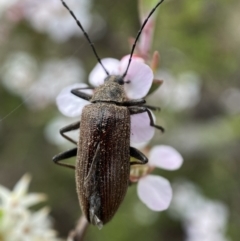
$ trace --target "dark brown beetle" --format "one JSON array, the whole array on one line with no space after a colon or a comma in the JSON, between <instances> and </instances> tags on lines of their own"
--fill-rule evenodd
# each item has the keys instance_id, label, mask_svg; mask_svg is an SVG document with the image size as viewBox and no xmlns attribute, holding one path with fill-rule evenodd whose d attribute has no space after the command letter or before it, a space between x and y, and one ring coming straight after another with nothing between
<instances>
[{"instance_id":1,"label":"dark brown beetle","mask_svg":"<svg viewBox=\"0 0 240 241\"><path fill-rule=\"evenodd\" d=\"M68 7L65 2L61 0L63 4L69 11L74 18L88 40L99 62L102 66L108 76L105 80L104 84L95 89L93 97L77 89L73 89L71 93L92 103L84 107L81 118L81 122L74 123L61 129L60 134L65 138L77 145L78 147L59 154L53 157L53 161L57 164L71 168L76 169L76 181L78 196L81 208L88 221L100 228L113 217L121 203L125 195L129 185L130 165L135 164L145 164L148 160L145 155L138 150L130 146L130 115L147 112L150 119L150 125L155 127L163 131L163 127L155 125L151 113L149 109L157 110L157 108L149 106L144 106L145 99L128 100L123 88L124 80L131 62L136 43L145 25L152 14L163 1L161 0L149 14L139 31L132 49L128 64L125 73L121 76L114 76L109 74L102 64L91 41L72 11ZM80 136L79 143L73 140L64 133L80 128ZM76 168L74 166L62 163L60 161L77 155ZM139 161L129 163L132 156Z\"/></svg>"}]
</instances>

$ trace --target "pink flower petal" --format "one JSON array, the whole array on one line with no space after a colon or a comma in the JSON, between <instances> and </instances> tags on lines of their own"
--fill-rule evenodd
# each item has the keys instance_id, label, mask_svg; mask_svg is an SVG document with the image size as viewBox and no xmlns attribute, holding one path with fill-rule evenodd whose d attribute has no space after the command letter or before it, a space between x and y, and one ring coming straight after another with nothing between
<instances>
[{"instance_id":1,"label":"pink flower petal","mask_svg":"<svg viewBox=\"0 0 240 241\"><path fill-rule=\"evenodd\" d=\"M89 77L89 83L95 87L99 86L104 83L104 79L108 76L107 75L101 65L98 63L93 69L90 74ZM116 59L112 58L104 58L106 59L102 59L101 61L104 66L111 76L112 75L118 75L119 73L119 67L120 61Z\"/></svg>"},{"instance_id":2,"label":"pink flower petal","mask_svg":"<svg viewBox=\"0 0 240 241\"><path fill-rule=\"evenodd\" d=\"M125 79L126 84L124 84L125 91L128 97L128 98L133 99L144 98L142 97L146 96L151 87L153 80L153 73L150 67L147 65L138 60L132 59L132 61ZM123 60L125 61L121 61L120 66L120 70L122 74L123 74L127 66L127 61Z\"/></svg>"},{"instance_id":3,"label":"pink flower petal","mask_svg":"<svg viewBox=\"0 0 240 241\"><path fill-rule=\"evenodd\" d=\"M131 143L142 143L147 142L153 137L155 130L155 128L151 126L150 125L150 120L148 115L147 112L146 112L139 114L131 115L131 134L130 138Z\"/></svg>"},{"instance_id":4,"label":"pink flower petal","mask_svg":"<svg viewBox=\"0 0 240 241\"><path fill-rule=\"evenodd\" d=\"M147 205L147 207L154 211L161 211L165 210L169 207L172 197L172 189L170 184L168 180L162 177L153 175L147 175L147 176L140 179L138 183L137 189L138 195L140 199L143 203Z\"/></svg>"},{"instance_id":5,"label":"pink flower petal","mask_svg":"<svg viewBox=\"0 0 240 241\"><path fill-rule=\"evenodd\" d=\"M152 148L149 154L149 165L157 167L168 170L175 170L180 168L183 162L183 158L179 152L177 150L170 146L163 145L159 145Z\"/></svg>"},{"instance_id":6,"label":"pink flower petal","mask_svg":"<svg viewBox=\"0 0 240 241\"><path fill-rule=\"evenodd\" d=\"M121 73L125 72L128 62L129 62L130 54L125 56L119 61L121 62L120 71ZM133 55L132 60L133 61L137 61L143 63L145 62L144 59L136 55Z\"/></svg>"},{"instance_id":7,"label":"pink flower petal","mask_svg":"<svg viewBox=\"0 0 240 241\"><path fill-rule=\"evenodd\" d=\"M87 87L87 85L82 83L78 83L80 84L74 84L67 87L63 89L57 97L56 99L56 103L59 110L63 115L70 117L76 117L81 115L83 107L88 104L90 104L90 102L82 99L72 94L71 91L72 89L79 88ZM82 91L89 94L91 94L94 92L91 90L80 90Z\"/></svg>"}]
</instances>

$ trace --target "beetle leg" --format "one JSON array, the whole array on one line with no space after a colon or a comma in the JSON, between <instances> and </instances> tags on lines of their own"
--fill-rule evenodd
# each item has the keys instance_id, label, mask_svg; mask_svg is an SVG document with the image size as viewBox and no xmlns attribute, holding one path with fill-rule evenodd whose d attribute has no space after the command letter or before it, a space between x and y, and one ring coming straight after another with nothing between
<instances>
[{"instance_id":1,"label":"beetle leg","mask_svg":"<svg viewBox=\"0 0 240 241\"><path fill-rule=\"evenodd\" d=\"M80 125L80 121L73 123L64 127L60 129L60 133L64 138L68 140L74 144L77 144L77 141L73 140L73 139L66 135L65 134L65 133L70 131L79 129Z\"/></svg>"},{"instance_id":2,"label":"beetle leg","mask_svg":"<svg viewBox=\"0 0 240 241\"><path fill-rule=\"evenodd\" d=\"M138 106L146 103L145 99L134 99L136 100L131 100L123 102L122 105L125 106Z\"/></svg>"},{"instance_id":3,"label":"beetle leg","mask_svg":"<svg viewBox=\"0 0 240 241\"><path fill-rule=\"evenodd\" d=\"M72 169L75 169L75 166L69 164L59 163L61 161L68 158L73 157L77 155L77 148L72 148L74 149L71 149L67 151L61 153L54 156L52 160L54 163L60 165L60 166L64 166Z\"/></svg>"},{"instance_id":4,"label":"beetle leg","mask_svg":"<svg viewBox=\"0 0 240 241\"><path fill-rule=\"evenodd\" d=\"M133 147L130 147L130 156L135 158L139 160L139 161L130 162L130 165L141 164L146 164L148 162L148 158L141 152L137 149Z\"/></svg>"},{"instance_id":5,"label":"beetle leg","mask_svg":"<svg viewBox=\"0 0 240 241\"><path fill-rule=\"evenodd\" d=\"M86 93L80 91L78 90L85 89L92 89L91 87L88 87L84 88L78 88L71 90L71 93L75 95L80 98L84 99L88 101L92 98L92 96Z\"/></svg>"},{"instance_id":6,"label":"beetle leg","mask_svg":"<svg viewBox=\"0 0 240 241\"><path fill-rule=\"evenodd\" d=\"M147 105L143 105L143 107L145 107L151 110L155 111L159 111L162 109L159 107Z\"/></svg>"},{"instance_id":7,"label":"beetle leg","mask_svg":"<svg viewBox=\"0 0 240 241\"><path fill-rule=\"evenodd\" d=\"M137 106L135 107L130 107L128 108L130 112L131 115L136 114L147 112L150 120L150 126L152 126L162 131L163 132L164 132L164 128L160 126L154 124L154 121L151 113L148 109L147 107L141 106Z\"/></svg>"}]
</instances>

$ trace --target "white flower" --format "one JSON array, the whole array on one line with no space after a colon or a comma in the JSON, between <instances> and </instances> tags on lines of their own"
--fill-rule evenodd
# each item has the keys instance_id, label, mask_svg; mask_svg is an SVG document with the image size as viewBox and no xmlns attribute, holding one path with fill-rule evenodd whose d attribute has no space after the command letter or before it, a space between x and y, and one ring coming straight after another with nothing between
<instances>
[{"instance_id":1,"label":"white flower","mask_svg":"<svg viewBox=\"0 0 240 241\"><path fill-rule=\"evenodd\" d=\"M227 206L221 202L216 200L211 200L203 196L199 189L193 184L189 182L185 181L184 182L180 182L174 185L174 192L175 192L172 204L169 210L173 217L181 219L186 233L186 241L229 241L229 240L225 233L226 231L229 213Z\"/></svg>"},{"instance_id":2,"label":"white flower","mask_svg":"<svg viewBox=\"0 0 240 241\"><path fill-rule=\"evenodd\" d=\"M130 180L133 182L138 182L137 190L140 200L147 205L147 207L154 211L162 211L168 208L170 204L172 197L172 189L170 184L168 180L160 176L153 175L149 174L153 171L155 167L161 168L167 170L176 170L182 166L183 160L182 156L172 147L163 145L159 145L152 148L149 153L149 161L147 165L143 166L132 166L131 169Z\"/></svg>"},{"instance_id":3,"label":"white flower","mask_svg":"<svg viewBox=\"0 0 240 241\"><path fill-rule=\"evenodd\" d=\"M150 67L144 63L144 60L140 58L134 57L132 60L130 67L126 76L124 79L125 82L124 87L126 95L130 99L135 99L142 98L146 96L152 84L153 80L153 73ZM60 112L69 117L76 117L81 115L83 107L91 103L75 96L70 91L75 88L87 87L83 84L74 84L76 85L69 86L62 90L62 91L58 96L56 100L58 108ZM148 115L146 112L141 114L131 115L131 143L141 143L149 141L153 137L155 129L154 127L150 126L150 120ZM122 75L126 69L129 57L130 56L125 56L121 61L111 58L102 59L103 64L111 76L112 75ZM89 80L90 84L96 87L103 84L106 76L107 76L100 64L97 64L91 72L89 76ZM82 91L90 94L94 93L90 90L84 90Z\"/></svg>"},{"instance_id":4,"label":"white flower","mask_svg":"<svg viewBox=\"0 0 240 241\"><path fill-rule=\"evenodd\" d=\"M26 18L33 27L35 29L40 32L49 34L52 39L57 42L63 42L69 39L70 37L83 34L68 11L65 9L60 0L26 0L23 3L23 8L24 14ZM90 12L91 0L67 0L66 2L70 8L74 10L75 15L77 16L87 32L91 24L92 20L92 16Z\"/></svg>"},{"instance_id":5,"label":"white flower","mask_svg":"<svg viewBox=\"0 0 240 241\"><path fill-rule=\"evenodd\" d=\"M23 209L30 207L36 204L45 200L46 200L46 195L44 194L34 194L36 193L29 194L27 193L30 181L31 180L30 175L26 174L20 180L14 187L12 192L3 186L0 185L0 204L2 208L11 210L11 211Z\"/></svg>"},{"instance_id":6,"label":"white flower","mask_svg":"<svg viewBox=\"0 0 240 241\"><path fill-rule=\"evenodd\" d=\"M161 102L162 106L166 106L166 107L175 111L180 111L192 108L197 105L201 97L201 80L198 75L194 72L190 71L182 73L175 77L167 71L159 71L156 75L159 79L163 79L164 83L161 88L154 92L150 97L150 101L157 101Z\"/></svg>"},{"instance_id":7,"label":"white flower","mask_svg":"<svg viewBox=\"0 0 240 241\"><path fill-rule=\"evenodd\" d=\"M2 82L5 88L6 88L11 92L18 95L22 96L26 96L27 92L31 86L34 82L37 76L36 72L37 72L38 68L36 59L31 55L25 52L19 51L11 54L10 54L1 68Z\"/></svg>"},{"instance_id":8,"label":"white flower","mask_svg":"<svg viewBox=\"0 0 240 241\"><path fill-rule=\"evenodd\" d=\"M17 2L19 0L1 0L0 3L0 18L2 14L2 13L7 10Z\"/></svg>"},{"instance_id":9,"label":"white flower","mask_svg":"<svg viewBox=\"0 0 240 241\"><path fill-rule=\"evenodd\" d=\"M53 102L54 102L57 95L65 86L82 81L84 78L85 73L80 62L76 58L58 59L51 59L45 62L40 69L35 58L27 53L23 52L16 52L11 54L4 64L1 70L2 83L9 91L22 97L23 101L32 109L42 109Z\"/></svg>"},{"instance_id":10,"label":"white flower","mask_svg":"<svg viewBox=\"0 0 240 241\"><path fill-rule=\"evenodd\" d=\"M3 186L0 185L0 240L9 241L61 241L56 237L56 233L51 227L51 221L48 215L49 213L49 209L45 207L35 213L28 209L28 208L45 200L47 195L43 194L31 193L29 195L27 192L31 177L26 173L15 186L12 192Z\"/></svg>"},{"instance_id":11,"label":"white flower","mask_svg":"<svg viewBox=\"0 0 240 241\"><path fill-rule=\"evenodd\" d=\"M127 74L125 78L126 84L124 84L124 88L127 95L129 99L135 99L142 98L146 96L152 84L153 78L153 73L150 67L144 63L143 59L134 57L136 58L133 58L129 69ZM102 60L103 64L110 74L115 75L121 75L125 72L129 58L129 54L128 56L123 57L121 61L111 58L107 58ZM97 64L91 72L89 76L89 83L96 87L104 83L104 80L107 76L100 64Z\"/></svg>"},{"instance_id":12,"label":"white flower","mask_svg":"<svg viewBox=\"0 0 240 241\"><path fill-rule=\"evenodd\" d=\"M31 97L26 100L28 106L34 109L42 109L52 102L54 102L57 95L62 88L71 84L82 81L84 77L84 71L79 61L73 58L66 59L54 59L46 61L39 76L35 82L34 82L30 88Z\"/></svg>"}]
</instances>

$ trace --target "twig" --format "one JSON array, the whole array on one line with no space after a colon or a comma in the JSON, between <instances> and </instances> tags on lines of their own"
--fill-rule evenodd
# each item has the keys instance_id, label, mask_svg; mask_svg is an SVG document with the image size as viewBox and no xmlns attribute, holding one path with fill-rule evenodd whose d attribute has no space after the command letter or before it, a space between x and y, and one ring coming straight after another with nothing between
<instances>
[{"instance_id":1,"label":"twig","mask_svg":"<svg viewBox=\"0 0 240 241\"><path fill-rule=\"evenodd\" d=\"M83 214L79 219L75 228L75 229L70 232L68 237L67 241L83 241L84 236L86 232L87 228L89 225L88 221L86 219Z\"/></svg>"}]
</instances>

